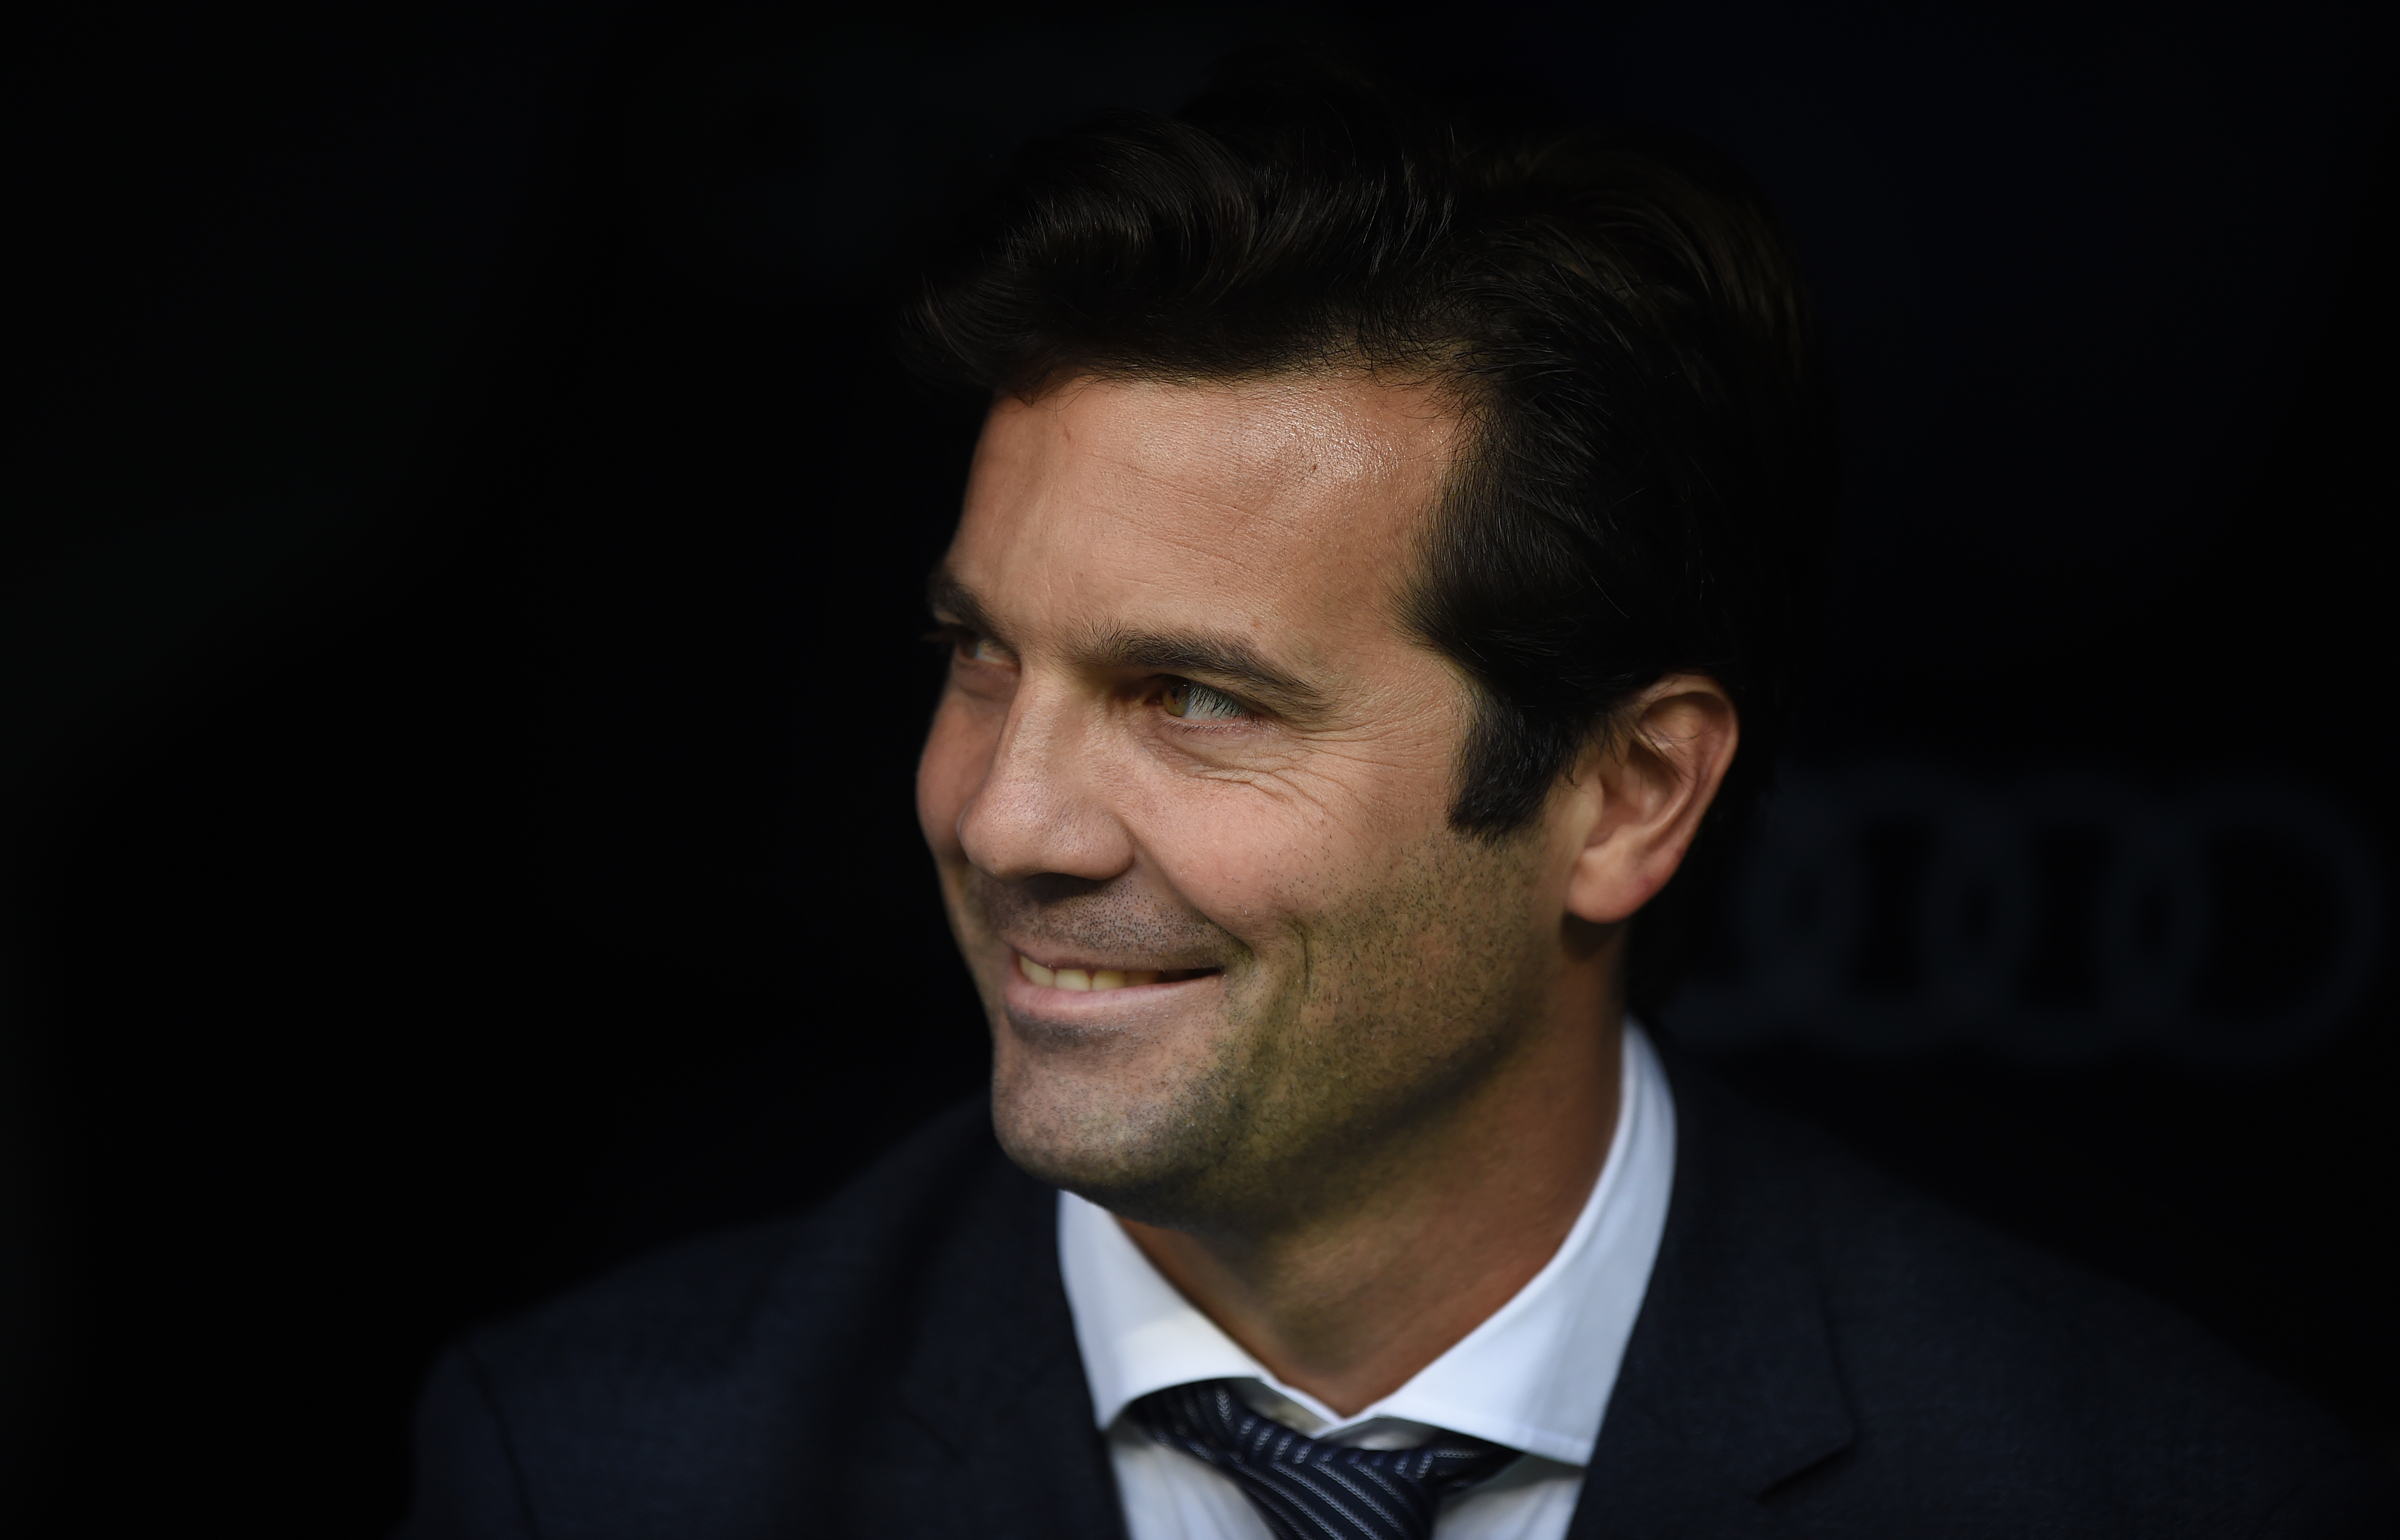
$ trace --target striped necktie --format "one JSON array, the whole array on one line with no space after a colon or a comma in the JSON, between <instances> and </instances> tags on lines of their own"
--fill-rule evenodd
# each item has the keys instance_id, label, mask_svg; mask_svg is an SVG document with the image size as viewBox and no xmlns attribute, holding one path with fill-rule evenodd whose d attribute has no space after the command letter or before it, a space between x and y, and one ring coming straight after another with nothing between
<instances>
[{"instance_id":1,"label":"striped necktie","mask_svg":"<svg viewBox=\"0 0 2400 1540\"><path fill-rule=\"evenodd\" d=\"M1171 1387L1136 1400L1128 1410L1155 1440L1201 1459L1238 1483L1278 1540L1430 1540L1440 1498L1488 1479L1518 1457L1520 1451L1477 1439L1447 1434L1419 1448L1379 1451L1339 1445L1310 1438L1248 1409L1234 1394L1229 1381L1210 1381Z\"/></svg>"}]
</instances>

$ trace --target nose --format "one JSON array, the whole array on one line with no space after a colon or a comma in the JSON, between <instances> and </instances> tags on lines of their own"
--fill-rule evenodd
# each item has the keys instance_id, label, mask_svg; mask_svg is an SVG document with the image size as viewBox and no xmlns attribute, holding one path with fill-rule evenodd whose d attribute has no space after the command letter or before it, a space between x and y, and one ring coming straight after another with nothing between
<instances>
[{"instance_id":1,"label":"nose","mask_svg":"<svg viewBox=\"0 0 2400 1540\"><path fill-rule=\"evenodd\" d=\"M1102 728L1093 708L1066 692L1019 688L984 776L960 814L957 832L965 855L974 865L997 879L1019 882L1049 874L1102 882L1120 875L1133 863L1134 842L1107 798Z\"/></svg>"}]
</instances>

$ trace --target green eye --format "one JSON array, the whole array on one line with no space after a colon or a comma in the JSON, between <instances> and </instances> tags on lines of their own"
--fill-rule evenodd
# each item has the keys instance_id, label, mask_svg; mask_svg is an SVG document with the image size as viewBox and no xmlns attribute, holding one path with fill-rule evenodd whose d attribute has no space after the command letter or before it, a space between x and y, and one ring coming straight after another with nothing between
<instances>
[{"instance_id":1,"label":"green eye","mask_svg":"<svg viewBox=\"0 0 2400 1540\"><path fill-rule=\"evenodd\" d=\"M1161 703L1168 715L1189 720L1224 720L1244 718L1251 715L1247 708L1228 695L1205 686L1182 680L1172 680L1165 686L1161 694Z\"/></svg>"}]
</instances>

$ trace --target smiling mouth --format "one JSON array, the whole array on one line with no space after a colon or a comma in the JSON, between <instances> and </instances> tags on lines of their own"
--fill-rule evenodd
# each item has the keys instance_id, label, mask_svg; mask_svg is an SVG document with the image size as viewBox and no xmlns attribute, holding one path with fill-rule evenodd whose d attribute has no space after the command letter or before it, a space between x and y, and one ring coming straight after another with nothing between
<instances>
[{"instance_id":1,"label":"smiling mouth","mask_svg":"<svg viewBox=\"0 0 2400 1540\"><path fill-rule=\"evenodd\" d=\"M1176 982L1216 973L1218 969L1207 968L1164 970L1060 968L1046 967L1019 953L1015 958L1020 975L1037 986L1074 991L1103 991L1139 986Z\"/></svg>"}]
</instances>

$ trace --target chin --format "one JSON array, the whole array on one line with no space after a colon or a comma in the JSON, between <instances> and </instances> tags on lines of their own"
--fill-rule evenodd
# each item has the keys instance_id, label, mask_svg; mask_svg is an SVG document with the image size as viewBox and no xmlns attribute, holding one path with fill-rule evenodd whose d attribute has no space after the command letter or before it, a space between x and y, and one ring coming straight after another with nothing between
<instances>
[{"instance_id":1,"label":"chin","mask_svg":"<svg viewBox=\"0 0 2400 1540\"><path fill-rule=\"evenodd\" d=\"M1071 1192L1125 1217L1172 1226L1191 1222L1211 1207L1207 1192L1225 1172L1237 1123L1203 1095L1176 1097L1181 1105L1164 1106L1112 1085L1021 1064L1000 1067L994 1080L992 1111L995 1135L1012 1161L1039 1181Z\"/></svg>"}]
</instances>

